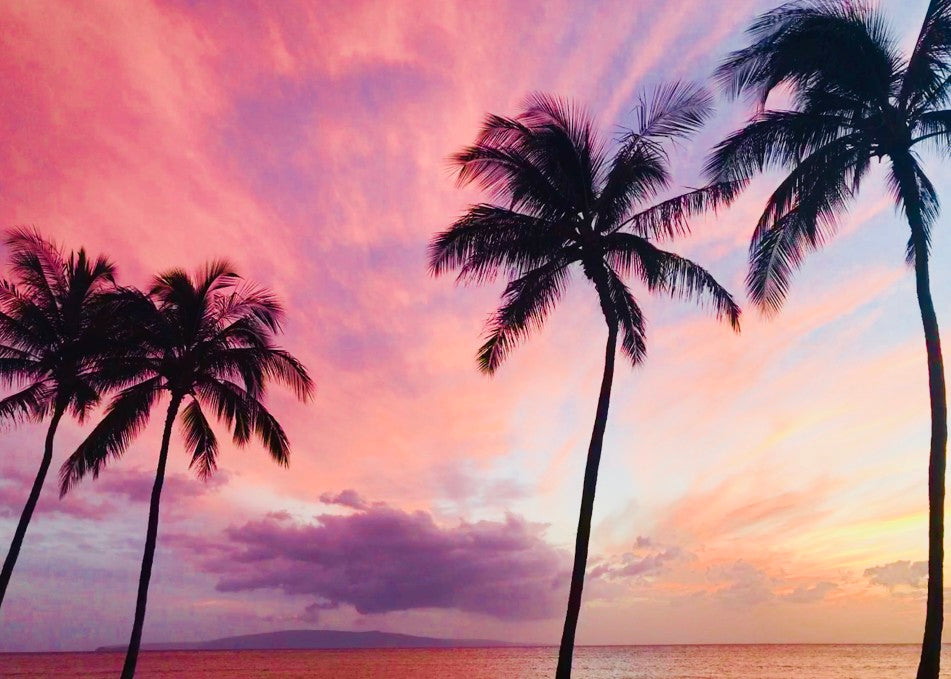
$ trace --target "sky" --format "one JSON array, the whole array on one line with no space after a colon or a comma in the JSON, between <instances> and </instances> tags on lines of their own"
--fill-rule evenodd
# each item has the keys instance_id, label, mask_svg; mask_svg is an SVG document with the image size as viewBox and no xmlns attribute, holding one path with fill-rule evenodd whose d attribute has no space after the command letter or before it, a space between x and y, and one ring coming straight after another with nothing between
<instances>
[{"instance_id":1,"label":"sky","mask_svg":"<svg viewBox=\"0 0 951 679\"><path fill-rule=\"evenodd\" d=\"M291 467L275 466L260 447L223 445L219 473L207 484L193 478L181 441L173 438L144 641L195 640L289 628L376 629L426 635L554 643L560 636L586 449L601 376L605 331L593 293L580 276L548 324L490 379L477 372L475 353L502 286L469 287L427 274L426 245L480 195L457 186L446 158L473 139L486 113L513 114L533 90L563 95L588 106L608 141L624 133L639 91L672 79L705 80L754 16L776 4L760 0L640 2L199 2L77 3L16 0L0 4L0 226L33 225L65 247L106 253L118 263L121 282L144 286L156 272L227 256L247 278L273 289L289 308L283 345L303 360L317 381L316 401L302 405L277 388L268 401L292 439ZM748 238L776 175L762 177L729 209L693 221L693 235L671 246L706 266L746 307L740 336L695 307L635 290L649 318L648 361L636 370L619 361L597 493L579 644L751 642L915 642L924 618L928 409L924 347L911 272L903 261L907 232L876 169L829 247L807 259L781 314L768 319L749 306L742 286ZM162 418L156 417L121 460L59 500L51 477L29 531L0 619L0 650L84 650L128 639ZM0 544L8 544L41 455L42 424L0 433ZM697 186L707 150L750 114L746 104L720 99L711 123L672 153L676 187ZM933 288L939 320L951 326L951 241L941 219L934 239ZM912 43L927 3L882 0L899 45ZM57 435L54 468L76 447L93 423L63 422ZM940 194L951 195L951 169L935 155L925 163Z\"/></svg>"}]
</instances>

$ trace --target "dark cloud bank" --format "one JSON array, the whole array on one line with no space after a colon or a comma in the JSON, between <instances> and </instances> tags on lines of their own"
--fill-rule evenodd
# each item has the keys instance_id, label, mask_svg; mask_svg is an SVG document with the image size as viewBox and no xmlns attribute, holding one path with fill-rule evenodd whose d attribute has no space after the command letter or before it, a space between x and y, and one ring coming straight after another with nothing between
<instances>
[{"instance_id":1,"label":"dark cloud bank","mask_svg":"<svg viewBox=\"0 0 951 679\"><path fill-rule=\"evenodd\" d=\"M197 556L203 570L218 576L217 588L228 593L274 587L290 595L308 595L330 607L340 604L352 605L362 615L427 608L454 609L510 620L541 619L559 615L567 593L569 555L544 541L544 527L509 514L504 521L463 522L453 527L438 526L428 512L406 512L380 503L369 504L351 490L329 496L323 501L355 509L350 515L322 515L307 523L296 522L287 513L272 513L263 519L227 529L225 544L197 545L192 541L179 544Z\"/></svg>"}]
</instances>

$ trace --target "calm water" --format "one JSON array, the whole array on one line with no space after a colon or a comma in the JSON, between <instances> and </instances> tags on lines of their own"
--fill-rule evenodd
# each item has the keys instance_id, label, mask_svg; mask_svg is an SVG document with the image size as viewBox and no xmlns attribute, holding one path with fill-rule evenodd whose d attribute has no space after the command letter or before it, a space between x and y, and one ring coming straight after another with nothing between
<instances>
[{"instance_id":1,"label":"calm water","mask_svg":"<svg viewBox=\"0 0 951 679\"><path fill-rule=\"evenodd\" d=\"M327 651L144 652L140 659L137 679L188 677L192 679L255 679L259 677L290 679L488 679L492 678L549 679L553 676L557 648L515 648L511 649L367 650ZM577 649L573 675L581 679L897 679L914 677L918 648L911 645L854 646L676 646L588 647ZM118 675L123 659L121 654L64 653L60 654L0 654L0 676L21 678L72 677L112 679Z\"/></svg>"}]
</instances>

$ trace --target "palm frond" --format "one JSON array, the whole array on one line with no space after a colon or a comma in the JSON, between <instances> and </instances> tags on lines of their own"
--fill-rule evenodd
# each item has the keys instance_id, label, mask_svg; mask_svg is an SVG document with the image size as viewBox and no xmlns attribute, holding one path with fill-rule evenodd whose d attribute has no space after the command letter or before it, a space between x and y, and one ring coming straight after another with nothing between
<instances>
[{"instance_id":1,"label":"palm frond","mask_svg":"<svg viewBox=\"0 0 951 679\"><path fill-rule=\"evenodd\" d=\"M645 283L649 290L660 291L677 298L696 301L702 306L711 305L718 320L727 319L734 330L739 331L740 309L731 294L723 288L709 272L690 260L658 248L642 237L625 233L614 233L605 239L608 249L609 262L616 276L625 276L633 273Z\"/></svg>"},{"instance_id":2,"label":"palm frond","mask_svg":"<svg viewBox=\"0 0 951 679\"><path fill-rule=\"evenodd\" d=\"M18 392L8 396L0 400L0 422L17 423L28 421L40 422L52 411L56 391L55 386L46 381L37 381Z\"/></svg>"},{"instance_id":3,"label":"palm frond","mask_svg":"<svg viewBox=\"0 0 951 679\"><path fill-rule=\"evenodd\" d=\"M804 220L797 211L792 211L761 234L760 238L750 246L750 268L746 279L747 289L751 300L767 313L774 313L779 309L787 296L792 272L799 268L806 252L814 248L802 234Z\"/></svg>"},{"instance_id":4,"label":"palm frond","mask_svg":"<svg viewBox=\"0 0 951 679\"><path fill-rule=\"evenodd\" d=\"M55 390L57 403L81 421L98 405L102 389L109 386L109 379L98 379L114 367L124 365L125 352L135 343L128 341L126 329L134 324L134 319L121 317L106 302L115 291L115 266L103 256L91 257L82 249L66 255L55 243L42 237L35 229L16 229L7 233L5 241L10 251L15 282L0 280L0 341L4 346L0 351L0 382L22 384L29 380L47 383Z\"/></svg>"},{"instance_id":5,"label":"palm frond","mask_svg":"<svg viewBox=\"0 0 951 679\"><path fill-rule=\"evenodd\" d=\"M786 297L792 272L800 266L805 254L822 246L837 230L839 214L853 195L853 189L840 177L830 182L828 175L807 177L808 168L795 171L795 181L802 181L793 207L776 218L767 217L768 207L754 233L750 247L750 267L746 283L751 300L767 313L778 311Z\"/></svg>"},{"instance_id":6,"label":"palm frond","mask_svg":"<svg viewBox=\"0 0 951 679\"><path fill-rule=\"evenodd\" d=\"M183 407L181 420L186 446L192 456L189 468L195 468L197 474L203 481L209 479L217 467L218 443L212 428L205 417L197 400L193 398Z\"/></svg>"},{"instance_id":7,"label":"palm frond","mask_svg":"<svg viewBox=\"0 0 951 679\"><path fill-rule=\"evenodd\" d=\"M229 379L239 377L244 384L244 390L255 397L261 393L265 386L267 380L272 380L291 388L299 399L306 401L313 396L315 385L303 364L286 350L267 345L262 347L240 347L224 349L211 353L206 368L208 379L224 376Z\"/></svg>"},{"instance_id":8,"label":"palm frond","mask_svg":"<svg viewBox=\"0 0 951 679\"><path fill-rule=\"evenodd\" d=\"M895 54L886 22L878 10L859 0L844 3L831 0L804 0L785 4L759 16L746 31L752 41L746 48L730 53L717 70L715 78L731 96L750 95L762 106L775 88L784 83L791 85L800 103L805 103L813 92L832 92L856 102L877 102L878 106L887 104L899 62Z\"/></svg>"},{"instance_id":9,"label":"palm frond","mask_svg":"<svg viewBox=\"0 0 951 679\"><path fill-rule=\"evenodd\" d=\"M87 416L101 402L101 395L99 391L86 380L80 377L69 384L69 411L80 424L84 423Z\"/></svg>"},{"instance_id":10,"label":"palm frond","mask_svg":"<svg viewBox=\"0 0 951 679\"><path fill-rule=\"evenodd\" d=\"M314 382L302 362L287 351L280 348L271 348L261 357L265 372L268 378L291 388L299 400L306 401L313 397L316 387Z\"/></svg>"},{"instance_id":11,"label":"palm frond","mask_svg":"<svg viewBox=\"0 0 951 679\"><path fill-rule=\"evenodd\" d=\"M252 398L246 391L236 384L226 379L217 379L207 378L199 381L195 386L195 391L199 399L207 403L213 410L217 418L223 422L232 433L234 442L238 445L244 445L249 441L254 428Z\"/></svg>"},{"instance_id":12,"label":"palm frond","mask_svg":"<svg viewBox=\"0 0 951 679\"><path fill-rule=\"evenodd\" d=\"M0 345L0 385L9 386L15 384L21 384L29 380L38 380L48 373L48 367L30 351L4 345Z\"/></svg>"},{"instance_id":13,"label":"palm frond","mask_svg":"<svg viewBox=\"0 0 951 679\"><path fill-rule=\"evenodd\" d=\"M708 306L712 308L718 320L726 319L734 331L739 332L741 311L733 296L704 268L690 260L670 252L665 252L662 259L664 272L662 286L664 290L674 297L696 301L702 306Z\"/></svg>"},{"instance_id":14,"label":"palm frond","mask_svg":"<svg viewBox=\"0 0 951 679\"><path fill-rule=\"evenodd\" d=\"M258 395L265 389L266 381L266 375L262 357L267 355L270 348L267 344L263 346L242 346L221 348L208 352L196 374L198 381L202 379L216 380L223 379L242 383L244 390L253 395Z\"/></svg>"},{"instance_id":15,"label":"palm frond","mask_svg":"<svg viewBox=\"0 0 951 679\"><path fill-rule=\"evenodd\" d=\"M88 257L84 249L78 251L71 253L64 264L66 286L62 296L62 311L65 316L73 315L77 318L82 315L86 305L93 307L99 305L99 299L111 288L115 287L116 266L104 256L99 256L93 260Z\"/></svg>"},{"instance_id":16,"label":"palm frond","mask_svg":"<svg viewBox=\"0 0 951 679\"><path fill-rule=\"evenodd\" d=\"M741 129L731 134L716 146L706 161L704 172L714 182L746 180L754 174L768 169L793 167L805 157L831 143L846 138L856 145L862 144L864 137L853 129L847 121L840 116L796 111L770 111L758 113Z\"/></svg>"},{"instance_id":17,"label":"palm frond","mask_svg":"<svg viewBox=\"0 0 951 679\"><path fill-rule=\"evenodd\" d=\"M212 306L215 324L221 325L251 316L271 332L280 332L285 312L282 305L270 291L245 281L244 285L233 288L230 293L217 296Z\"/></svg>"},{"instance_id":18,"label":"palm frond","mask_svg":"<svg viewBox=\"0 0 951 679\"><path fill-rule=\"evenodd\" d=\"M613 270L607 269L606 284L613 314L622 334L621 349L634 367L646 360L646 323L642 312L633 295L629 289Z\"/></svg>"},{"instance_id":19,"label":"palm frond","mask_svg":"<svg viewBox=\"0 0 951 679\"><path fill-rule=\"evenodd\" d=\"M855 145L856 135L847 135L825 145L798 163L795 168L777 187L770 196L752 238L757 239L760 232L766 229L799 204L804 204L809 211L810 200L815 203L816 217L815 226L807 231L815 247L821 245L825 237L822 226L834 222L835 212L845 204L846 199L854 195L868 166L869 153L867 148Z\"/></svg>"},{"instance_id":20,"label":"palm frond","mask_svg":"<svg viewBox=\"0 0 951 679\"><path fill-rule=\"evenodd\" d=\"M917 161L910 155L902 159L893 159L891 170L888 176L888 183L896 203L905 213L912 230L906 249L906 262L913 264L920 245L926 255L930 251L932 227L939 215L939 201L936 189Z\"/></svg>"},{"instance_id":21,"label":"palm frond","mask_svg":"<svg viewBox=\"0 0 951 679\"><path fill-rule=\"evenodd\" d=\"M645 238L656 240L667 240L690 234L689 218L709 212L716 212L719 208L730 205L748 184L748 179L716 182L684 193L651 206L632 215L619 224L617 228Z\"/></svg>"},{"instance_id":22,"label":"palm frond","mask_svg":"<svg viewBox=\"0 0 951 679\"><path fill-rule=\"evenodd\" d=\"M207 263L196 277L194 286L201 297L234 285L242 278L236 272L232 264L227 259L217 259Z\"/></svg>"},{"instance_id":23,"label":"palm frond","mask_svg":"<svg viewBox=\"0 0 951 679\"><path fill-rule=\"evenodd\" d=\"M454 155L451 160L458 168L458 183L464 185L475 182L494 199L507 203L511 210L526 211L541 218L557 220L565 215L577 214L584 206L574 205L558 188L555 180L547 175L521 147L529 142L524 141L516 144L494 146L484 143L471 146Z\"/></svg>"},{"instance_id":24,"label":"palm frond","mask_svg":"<svg viewBox=\"0 0 951 679\"><path fill-rule=\"evenodd\" d=\"M604 243L607 263L622 279L633 276L640 280L651 292L661 288L664 280L664 272L662 258L663 252L642 236L620 232L616 232L605 236Z\"/></svg>"},{"instance_id":25,"label":"palm frond","mask_svg":"<svg viewBox=\"0 0 951 679\"><path fill-rule=\"evenodd\" d=\"M448 229L436 235L429 245L430 272L437 276L451 270L460 269L459 280L465 282L485 282L493 279L498 273L503 271L514 277L543 264L568 243L572 236L571 227L562 223L555 223L508 209L486 204L479 204L472 207Z\"/></svg>"},{"instance_id":26,"label":"palm frond","mask_svg":"<svg viewBox=\"0 0 951 679\"><path fill-rule=\"evenodd\" d=\"M151 411L162 390L162 378L154 377L122 390L112 399L103 418L60 469L60 496L65 495L73 485L90 473L96 479L109 460L119 458L148 422Z\"/></svg>"},{"instance_id":27,"label":"palm frond","mask_svg":"<svg viewBox=\"0 0 951 679\"><path fill-rule=\"evenodd\" d=\"M635 127L627 132L622 138L622 144L637 144L646 141L673 140L686 138L697 132L713 114L713 97L705 88L697 84L681 81L674 81L659 85L652 90L641 93L634 108Z\"/></svg>"},{"instance_id":28,"label":"palm frond","mask_svg":"<svg viewBox=\"0 0 951 679\"><path fill-rule=\"evenodd\" d=\"M915 117L918 112L930 107L942 106L947 102L949 78L951 74L951 0L931 0L929 5L911 56L905 69L898 95L898 99L903 109Z\"/></svg>"},{"instance_id":29,"label":"palm frond","mask_svg":"<svg viewBox=\"0 0 951 679\"><path fill-rule=\"evenodd\" d=\"M225 325L208 323L202 335L202 343L211 351L229 348L267 348L273 333L254 316L243 316Z\"/></svg>"},{"instance_id":30,"label":"palm frond","mask_svg":"<svg viewBox=\"0 0 951 679\"><path fill-rule=\"evenodd\" d=\"M8 230L4 240L5 244L10 251L12 269L21 284L48 313L60 309L67 287L65 259L59 247L45 238L34 228L21 227Z\"/></svg>"},{"instance_id":31,"label":"palm frond","mask_svg":"<svg viewBox=\"0 0 951 679\"><path fill-rule=\"evenodd\" d=\"M852 136L844 136L824 146L805 159L783 180L770 197L751 239L750 252L750 268L747 278L747 287L752 301L767 312L776 312L783 302L788 291L790 276L800 265L805 253L819 248L836 232L839 214L854 195L870 163L867 149L855 147Z\"/></svg>"},{"instance_id":32,"label":"palm frond","mask_svg":"<svg viewBox=\"0 0 951 679\"><path fill-rule=\"evenodd\" d=\"M196 391L199 398L206 401L215 411L217 415L232 431L234 440L237 445L245 445L250 439L252 434L256 434L259 439L268 450L274 460L283 466L287 466L289 455L289 446L287 436L278 422L260 401L237 385L226 380L206 380L199 384Z\"/></svg>"},{"instance_id":33,"label":"palm frond","mask_svg":"<svg viewBox=\"0 0 951 679\"><path fill-rule=\"evenodd\" d=\"M583 107L572 101L536 91L527 98L519 118L533 133L525 138L525 149L537 164L541 165L547 176L556 180L556 184L564 194L570 195L572 204L588 212L593 205L595 188L599 181L604 161L602 142L594 132L594 122L589 112Z\"/></svg>"},{"instance_id":34,"label":"palm frond","mask_svg":"<svg viewBox=\"0 0 951 679\"><path fill-rule=\"evenodd\" d=\"M927 141L941 153L945 155L951 153L951 110L947 109L924 112L917 120L915 132L919 137L913 140L913 143Z\"/></svg>"},{"instance_id":35,"label":"palm frond","mask_svg":"<svg viewBox=\"0 0 951 679\"><path fill-rule=\"evenodd\" d=\"M31 298L27 289L21 290L13 283L3 279L0 283L0 341L30 349L39 354L58 342L61 336L60 324L55 318L59 312L54 309L44 309Z\"/></svg>"},{"instance_id":36,"label":"palm frond","mask_svg":"<svg viewBox=\"0 0 951 679\"><path fill-rule=\"evenodd\" d=\"M479 350L477 359L480 370L488 374L494 373L514 347L532 332L540 329L548 315L563 293L569 280L569 262L555 260L509 282L502 296L502 305L489 319L486 329L486 340Z\"/></svg>"},{"instance_id":37,"label":"palm frond","mask_svg":"<svg viewBox=\"0 0 951 679\"><path fill-rule=\"evenodd\" d=\"M253 419L255 433L275 462L284 467L289 465L290 448L288 438L277 419L259 401L255 401Z\"/></svg>"},{"instance_id":38,"label":"palm frond","mask_svg":"<svg viewBox=\"0 0 951 679\"><path fill-rule=\"evenodd\" d=\"M669 185L671 179L665 156L655 145L643 144L632 144L622 149L614 156L604 184L597 200L596 212L597 218L596 227L599 232L603 233L617 228L619 221L624 218L635 205L650 199Z\"/></svg>"}]
</instances>

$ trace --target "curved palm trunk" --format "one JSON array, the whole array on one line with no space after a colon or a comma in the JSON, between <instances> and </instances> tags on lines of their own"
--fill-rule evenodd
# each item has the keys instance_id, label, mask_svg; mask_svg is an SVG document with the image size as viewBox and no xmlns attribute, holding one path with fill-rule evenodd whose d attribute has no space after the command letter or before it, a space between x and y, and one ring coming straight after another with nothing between
<instances>
[{"instance_id":1,"label":"curved palm trunk","mask_svg":"<svg viewBox=\"0 0 951 679\"><path fill-rule=\"evenodd\" d=\"M939 673L943 623L943 564L944 508L947 431L947 409L945 383L938 325L930 289L927 249L916 244L915 268L917 295L924 329L928 368L931 414L931 437L928 482L929 512L929 546L927 608L925 627L917 679L938 679Z\"/></svg>"},{"instance_id":2,"label":"curved palm trunk","mask_svg":"<svg viewBox=\"0 0 951 679\"><path fill-rule=\"evenodd\" d=\"M130 679L134 677L144 623L149 586L157 538L161 492L163 487L168 452L173 424L181 401L179 397L173 395L167 412L156 475L151 494L147 533L140 575L133 628L121 676L122 679Z\"/></svg>"},{"instance_id":3,"label":"curved palm trunk","mask_svg":"<svg viewBox=\"0 0 951 679\"><path fill-rule=\"evenodd\" d=\"M916 289L925 338L927 359L931 416L931 433L928 477L929 527L928 588L925 626L917 675L917 679L938 679L939 673L943 623L943 561L944 507L947 431L947 402L938 324L930 289L927 238L922 219L920 191L912 157L907 152L893 154L891 158L894 172L909 223L915 263Z\"/></svg>"},{"instance_id":4,"label":"curved palm trunk","mask_svg":"<svg viewBox=\"0 0 951 679\"><path fill-rule=\"evenodd\" d=\"M573 569L567 609L556 672L556 679L566 679L570 678L576 627L580 612L597 479L609 406L610 396L613 379L617 334L617 323L609 323L609 333L606 346L604 370L593 430L588 452L584 477L580 512L576 540Z\"/></svg>"},{"instance_id":5,"label":"curved palm trunk","mask_svg":"<svg viewBox=\"0 0 951 679\"><path fill-rule=\"evenodd\" d=\"M53 451L53 443L56 429L64 411L62 407L57 406L54 410L46 436L43 457L26 504L22 512L8 553L0 572L0 605L1 607L29 524L39 499L45 479L52 461Z\"/></svg>"}]
</instances>

